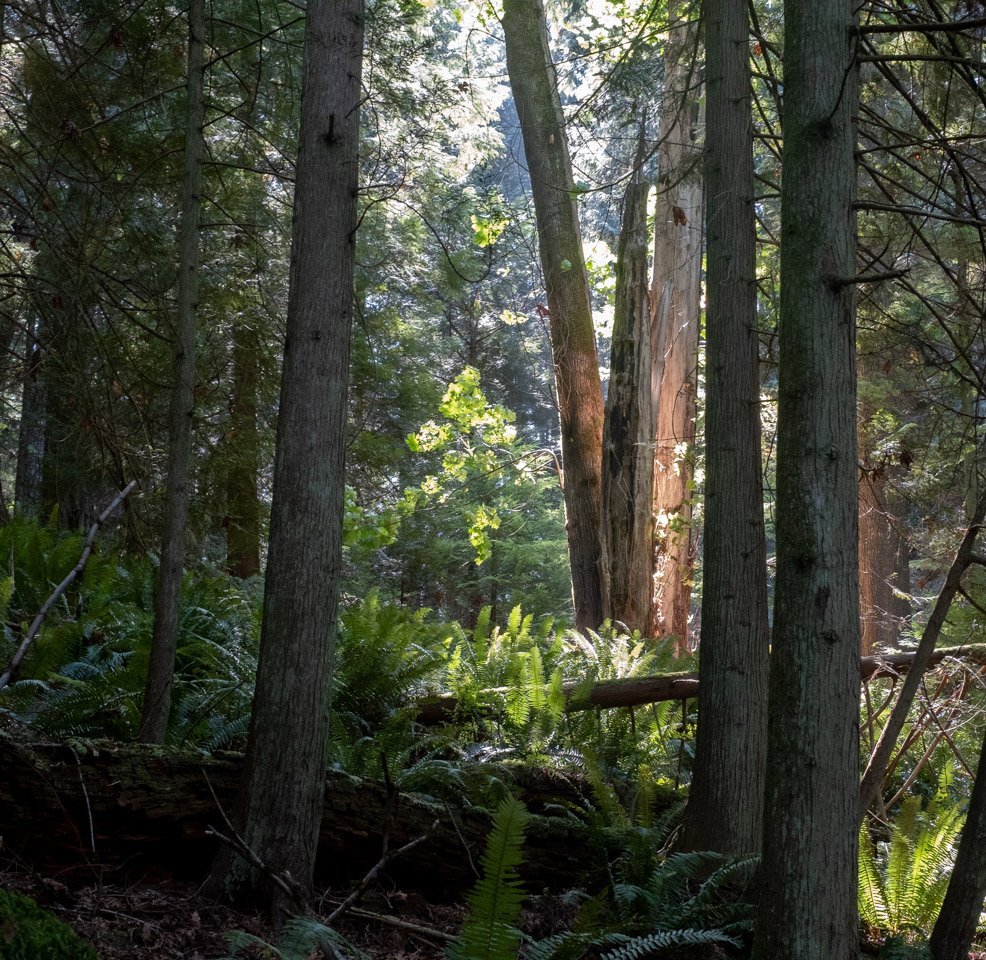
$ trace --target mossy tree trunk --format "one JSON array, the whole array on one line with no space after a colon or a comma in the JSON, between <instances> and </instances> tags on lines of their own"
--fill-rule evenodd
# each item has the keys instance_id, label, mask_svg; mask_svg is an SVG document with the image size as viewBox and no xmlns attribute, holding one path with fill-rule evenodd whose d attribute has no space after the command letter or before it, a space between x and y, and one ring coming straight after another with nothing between
<instances>
[{"instance_id":1,"label":"mossy tree trunk","mask_svg":"<svg viewBox=\"0 0 986 960\"><path fill-rule=\"evenodd\" d=\"M852 116L856 99L852 2L848 0L788 0L784 7L784 152L779 340L777 503L776 510L777 568L769 691L768 750L761 893L753 951L755 960L854 960L857 954L857 844L859 680L860 635L858 586L855 296L854 129Z\"/></svg>"},{"instance_id":2,"label":"mossy tree trunk","mask_svg":"<svg viewBox=\"0 0 986 960\"><path fill-rule=\"evenodd\" d=\"M648 296L647 196L650 188L643 180L639 156L638 167L624 197L624 212L617 252L615 307L603 447L601 520L605 616L635 630L646 631L650 623L653 601L653 569L654 563L652 498L654 470L653 423L651 395L651 353Z\"/></svg>"},{"instance_id":3,"label":"mossy tree trunk","mask_svg":"<svg viewBox=\"0 0 986 960\"><path fill-rule=\"evenodd\" d=\"M763 787L766 759L767 686L769 646L761 454L759 346L756 302L754 180L747 0L705 0L707 121L705 165L705 194L713 199L707 209L706 411L706 483L700 680L702 692L693 780L685 816L685 847L739 855L759 852L762 838Z\"/></svg>"},{"instance_id":4,"label":"mossy tree trunk","mask_svg":"<svg viewBox=\"0 0 986 960\"><path fill-rule=\"evenodd\" d=\"M600 529L602 441L604 410L596 343L566 129L549 43L542 0L504 0L502 21L510 82L520 119L536 215L541 263L545 280L560 423L567 533L577 629L597 629L603 618Z\"/></svg>"}]
</instances>

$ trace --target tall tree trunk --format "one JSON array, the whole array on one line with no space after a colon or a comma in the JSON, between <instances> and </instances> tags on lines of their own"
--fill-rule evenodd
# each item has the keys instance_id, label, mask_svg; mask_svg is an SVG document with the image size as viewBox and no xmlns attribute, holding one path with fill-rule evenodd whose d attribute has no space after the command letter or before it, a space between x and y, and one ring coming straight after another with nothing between
<instances>
[{"instance_id":1,"label":"tall tree trunk","mask_svg":"<svg viewBox=\"0 0 986 960\"><path fill-rule=\"evenodd\" d=\"M617 252L615 304L609 382L604 430L602 476L602 543L605 616L634 630L648 631L653 603L653 515L651 510L654 473L650 335L648 305L647 184L643 182L639 163L625 195L623 219Z\"/></svg>"},{"instance_id":2,"label":"tall tree trunk","mask_svg":"<svg viewBox=\"0 0 986 960\"><path fill-rule=\"evenodd\" d=\"M706 407L706 478L700 679L702 691L693 779L684 821L684 845L691 849L712 849L729 855L759 852L762 838L763 784L766 771L767 689L769 645L762 480L759 357L755 255L754 178L747 0L705 0L707 119L705 166L705 195L715 199L707 209Z\"/></svg>"},{"instance_id":3,"label":"tall tree trunk","mask_svg":"<svg viewBox=\"0 0 986 960\"><path fill-rule=\"evenodd\" d=\"M227 477L227 568L233 576L245 578L260 574L260 503L257 486L260 446L257 418L257 399L259 351L259 339L256 329L247 323L239 322L233 324L233 380L230 404L229 439L230 450Z\"/></svg>"},{"instance_id":4,"label":"tall tree trunk","mask_svg":"<svg viewBox=\"0 0 986 960\"><path fill-rule=\"evenodd\" d=\"M199 233L204 145L205 0L189 0L188 80L177 316L173 331L174 347L173 381L169 414L169 444L163 538L157 586L152 642L142 716L140 739L149 743L164 743L170 710L175 654L177 647L191 476L191 435L194 404L196 329L199 282Z\"/></svg>"},{"instance_id":5,"label":"tall tree trunk","mask_svg":"<svg viewBox=\"0 0 986 960\"><path fill-rule=\"evenodd\" d=\"M653 504L657 518L656 603L651 633L662 636L675 635L682 650L687 645L692 571L695 559L696 540L692 525L692 488L696 406L696 371L701 305L703 193L699 166L704 111L699 94L700 71L696 55L696 25L677 20L684 4L672 2L669 6L670 29L660 116L659 187L656 210L655 251L651 301L652 350L655 362L652 400L655 404L656 456Z\"/></svg>"},{"instance_id":6,"label":"tall tree trunk","mask_svg":"<svg viewBox=\"0 0 986 960\"><path fill-rule=\"evenodd\" d=\"M901 602L895 592L895 588L902 589L898 583L901 553L906 547L887 508L887 481L882 467L861 470L859 481L859 565L861 640L862 655L867 656L880 649L887 650L894 645L899 636L901 627Z\"/></svg>"},{"instance_id":7,"label":"tall tree trunk","mask_svg":"<svg viewBox=\"0 0 986 960\"><path fill-rule=\"evenodd\" d=\"M272 871L289 873L303 890L310 890L324 792L333 653L342 558L345 441L354 272L364 0L317 0L308 5L305 30L301 128L295 193L290 285L274 471L273 499L258 674L239 809L245 811L244 840ZM283 903L283 895L266 875L221 859L218 874L237 898L258 900L274 913Z\"/></svg>"},{"instance_id":8,"label":"tall tree trunk","mask_svg":"<svg viewBox=\"0 0 986 960\"><path fill-rule=\"evenodd\" d=\"M15 513L22 516L35 516L40 504L43 469L46 414L46 388L42 370L42 350L36 339L36 330L33 324L28 329L26 340L26 374L22 388L22 398L15 483Z\"/></svg>"},{"instance_id":9,"label":"tall tree trunk","mask_svg":"<svg viewBox=\"0 0 986 960\"><path fill-rule=\"evenodd\" d=\"M855 253L853 108L855 103L853 9L850 0L787 0L785 7L784 166L783 170L777 488L777 568L769 691L768 751L761 895L752 954L760 960L854 960L857 950L857 845L859 674L858 522L854 295Z\"/></svg>"},{"instance_id":10,"label":"tall tree trunk","mask_svg":"<svg viewBox=\"0 0 986 960\"><path fill-rule=\"evenodd\" d=\"M930 939L930 950L933 960L967 960L980 920L986 894L986 738L984 738L979 760L978 770L958 848L955 864L951 874L942 907Z\"/></svg>"},{"instance_id":11,"label":"tall tree trunk","mask_svg":"<svg viewBox=\"0 0 986 960\"><path fill-rule=\"evenodd\" d=\"M596 344L566 130L541 0L505 0L502 18L510 82L519 115L536 214L541 262L545 279L560 422L567 530L577 629L597 628L603 618L600 530L602 439L604 412Z\"/></svg>"}]
</instances>

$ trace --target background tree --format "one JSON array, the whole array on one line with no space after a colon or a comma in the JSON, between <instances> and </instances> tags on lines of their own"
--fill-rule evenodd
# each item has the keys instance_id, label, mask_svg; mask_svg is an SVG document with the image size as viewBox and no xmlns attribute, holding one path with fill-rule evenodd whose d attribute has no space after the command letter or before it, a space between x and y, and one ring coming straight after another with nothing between
<instances>
[{"instance_id":1,"label":"background tree","mask_svg":"<svg viewBox=\"0 0 986 960\"><path fill-rule=\"evenodd\" d=\"M669 29L660 112L659 184L655 217L655 248L651 297L652 379L651 394L655 407L656 431L654 509L657 519L656 604L651 632L659 636L674 635L683 650L688 641L692 573L698 539L692 521L694 482L697 359L701 316L701 283L704 216L701 167L701 141L704 131L704 99L701 95L702 71L698 57L698 31L690 5L673 3L668 8Z\"/></svg>"},{"instance_id":2,"label":"background tree","mask_svg":"<svg viewBox=\"0 0 986 960\"><path fill-rule=\"evenodd\" d=\"M185 176L182 191L181 233L177 314L173 329L174 368L168 430L169 446L163 538L155 604L154 626L140 737L146 742L164 743L171 703L170 695L178 637L182 582L185 568L185 542L191 492L192 423L195 399L196 314L198 305L199 235L204 144L205 0L190 0L188 11L189 32L188 51L188 95L185 140Z\"/></svg>"},{"instance_id":3,"label":"background tree","mask_svg":"<svg viewBox=\"0 0 986 960\"><path fill-rule=\"evenodd\" d=\"M589 292L566 129L549 44L541 0L505 0L502 20L510 78L523 133L525 150L537 218L538 241L546 288L560 423L566 516L577 628L596 628L604 617L600 569L600 516L603 402Z\"/></svg>"}]
</instances>

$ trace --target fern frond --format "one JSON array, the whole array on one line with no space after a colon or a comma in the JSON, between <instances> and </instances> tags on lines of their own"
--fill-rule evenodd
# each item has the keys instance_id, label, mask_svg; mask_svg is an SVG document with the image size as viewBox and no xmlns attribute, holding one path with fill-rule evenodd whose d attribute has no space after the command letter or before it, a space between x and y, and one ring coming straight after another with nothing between
<instances>
[{"instance_id":1,"label":"fern frond","mask_svg":"<svg viewBox=\"0 0 986 960\"><path fill-rule=\"evenodd\" d=\"M525 827L529 816L524 805L512 796L501 801L494 815L493 824L481 862L483 876L466 898L470 909L462 927L458 941L447 951L448 960L516 960L517 948L523 936L518 928L524 892L516 871L522 860L522 847Z\"/></svg>"},{"instance_id":2,"label":"fern frond","mask_svg":"<svg viewBox=\"0 0 986 960\"><path fill-rule=\"evenodd\" d=\"M740 947L740 942L722 931L712 930L681 929L653 933L645 936L635 937L624 934L610 934L603 938L598 945L620 944L617 949L602 953L602 960L639 960L657 950L680 946L694 946L714 944L724 944L735 947Z\"/></svg>"}]
</instances>

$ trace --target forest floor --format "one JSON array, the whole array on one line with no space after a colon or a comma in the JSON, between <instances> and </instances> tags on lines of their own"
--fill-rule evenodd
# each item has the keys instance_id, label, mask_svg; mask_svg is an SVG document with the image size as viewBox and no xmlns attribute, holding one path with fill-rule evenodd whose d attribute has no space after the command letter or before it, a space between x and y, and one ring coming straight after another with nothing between
<instances>
[{"instance_id":1,"label":"forest floor","mask_svg":"<svg viewBox=\"0 0 986 960\"><path fill-rule=\"evenodd\" d=\"M199 896L195 887L158 877L124 887L92 876L86 882L70 884L8 863L0 866L0 886L27 894L62 919L97 950L103 960L216 960L232 955L225 936L231 930L245 931L276 945L279 937L259 915L238 911ZM415 892L380 887L367 893L358 906L334 924L335 929L373 960L443 960L446 948L459 930L464 914L463 906L430 902ZM525 910L524 931L539 940L567 928L574 918L575 908L562 897L540 897L535 909ZM730 960L730 955L714 946L700 951L668 950L651 955L657 960ZM251 948L235 955L243 960L268 960L272 955L262 948ZM327 915L339 901L328 890L317 905ZM427 929L428 933L412 931L408 924Z\"/></svg>"},{"instance_id":2,"label":"forest floor","mask_svg":"<svg viewBox=\"0 0 986 960\"><path fill-rule=\"evenodd\" d=\"M67 923L106 960L215 960L232 955L225 936L231 930L245 931L276 945L278 938L272 927L256 914L242 912L199 896L195 887L155 877L153 882L121 886L95 878L78 885L38 875L10 865L0 871L0 886L27 894ZM393 889L386 894L370 892L363 906L401 923L410 923L436 932L430 936L352 913L340 919L334 927L374 960L439 960L460 926L464 910L459 906L428 903L423 897ZM320 903L326 914L336 907L328 890ZM264 956L262 949L238 953L245 960Z\"/></svg>"},{"instance_id":3,"label":"forest floor","mask_svg":"<svg viewBox=\"0 0 986 960\"><path fill-rule=\"evenodd\" d=\"M103 960L219 960L233 955L225 937L229 931L244 931L276 946L279 936L259 914L240 911L200 896L196 887L156 875L123 887L99 876L94 868L86 879L43 876L20 864L0 862L0 887L22 892L56 914L97 950ZM442 960L466 913L462 905L432 902L417 892L382 885L368 891L356 906L337 921L333 927L372 960ZM570 929L576 910L565 897L544 897L524 911L523 931L536 940ZM731 960L732 954L713 945L702 948L660 951L647 955L655 960ZM346 891L324 891L316 907L321 915L331 914ZM273 954L258 946L235 953L238 960L270 960ZM861 944L863 955L877 955L879 944ZM973 952L968 960L986 960L986 952Z\"/></svg>"}]
</instances>

